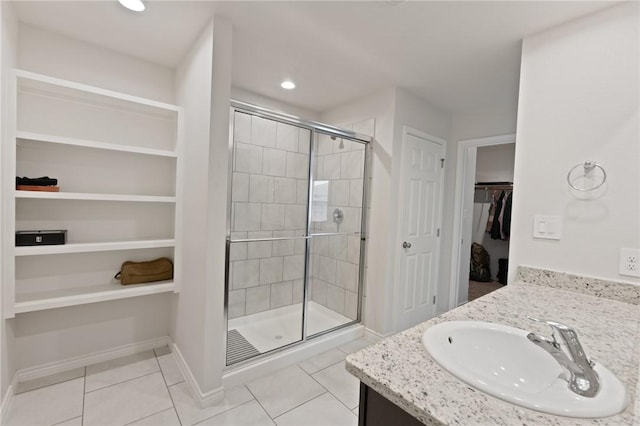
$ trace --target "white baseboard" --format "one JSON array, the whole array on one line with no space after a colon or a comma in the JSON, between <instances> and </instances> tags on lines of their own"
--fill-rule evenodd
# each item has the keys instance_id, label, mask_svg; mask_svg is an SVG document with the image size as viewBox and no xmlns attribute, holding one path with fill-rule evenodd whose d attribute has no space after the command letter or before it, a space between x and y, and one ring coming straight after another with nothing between
<instances>
[{"instance_id":1,"label":"white baseboard","mask_svg":"<svg viewBox=\"0 0 640 426\"><path fill-rule=\"evenodd\" d=\"M2 404L0 406L0 425L4 425L7 424L8 416L13 400L15 394L15 390L18 384L17 375L14 375L13 379L8 388L2 400Z\"/></svg>"},{"instance_id":2,"label":"white baseboard","mask_svg":"<svg viewBox=\"0 0 640 426\"><path fill-rule=\"evenodd\" d=\"M171 346L174 357L183 376L184 377L190 391L191 395L198 406L202 409L209 407L223 400L224 398L224 388L220 387L208 392L202 392L202 391L186 362L178 346L172 342Z\"/></svg>"},{"instance_id":3,"label":"white baseboard","mask_svg":"<svg viewBox=\"0 0 640 426\"><path fill-rule=\"evenodd\" d=\"M371 329L367 328L365 328L364 333L364 337L368 338L368 339L376 342L381 340L393 334L394 333L381 334Z\"/></svg>"},{"instance_id":4,"label":"white baseboard","mask_svg":"<svg viewBox=\"0 0 640 426\"><path fill-rule=\"evenodd\" d=\"M122 346L75 357L60 361L49 363L39 366L23 369L16 372L17 383L40 378L67 371L72 369L86 366L114 359L161 347L170 344L170 338L167 336Z\"/></svg>"},{"instance_id":5,"label":"white baseboard","mask_svg":"<svg viewBox=\"0 0 640 426\"><path fill-rule=\"evenodd\" d=\"M332 332L326 335L317 337L303 344L298 345L291 348L254 361L249 363L234 367L230 367L224 372L222 381L224 388L232 388L267 375L281 369L297 363L309 357L326 351L340 345L363 336L364 332L364 326L358 324L336 331Z\"/></svg>"}]
</instances>

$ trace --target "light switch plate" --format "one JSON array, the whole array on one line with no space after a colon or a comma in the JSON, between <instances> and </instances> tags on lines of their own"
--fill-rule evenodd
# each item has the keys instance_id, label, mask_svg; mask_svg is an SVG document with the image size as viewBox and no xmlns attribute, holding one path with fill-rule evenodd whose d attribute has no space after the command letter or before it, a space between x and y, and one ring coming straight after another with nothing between
<instances>
[{"instance_id":1,"label":"light switch plate","mask_svg":"<svg viewBox=\"0 0 640 426\"><path fill-rule=\"evenodd\" d=\"M626 248L620 248L619 269L619 274L622 275L636 277L640 277L640 249Z\"/></svg>"},{"instance_id":2,"label":"light switch plate","mask_svg":"<svg viewBox=\"0 0 640 426\"><path fill-rule=\"evenodd\" d=\"M533 236L535 238L549 239L556 240L560 240L562 236L562 216L535 215L534 219Z\"/></svg>"}]
</instances>

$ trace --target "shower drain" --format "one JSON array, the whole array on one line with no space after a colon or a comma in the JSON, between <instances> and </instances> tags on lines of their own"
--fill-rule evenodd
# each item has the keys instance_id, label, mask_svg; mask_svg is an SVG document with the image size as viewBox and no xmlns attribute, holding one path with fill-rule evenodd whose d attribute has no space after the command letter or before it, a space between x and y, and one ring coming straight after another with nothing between
<instances>
[{"instance_id":1,"label":"shower drain","mask_svg":"<svg viewBox=\"0 0 640 426\"><path fill-rule=\"evenodd\" d=\"M275 338L277 340L279 340L283 338L283 336L281 335L276 335Z\"/></svg>"}]
</instances>

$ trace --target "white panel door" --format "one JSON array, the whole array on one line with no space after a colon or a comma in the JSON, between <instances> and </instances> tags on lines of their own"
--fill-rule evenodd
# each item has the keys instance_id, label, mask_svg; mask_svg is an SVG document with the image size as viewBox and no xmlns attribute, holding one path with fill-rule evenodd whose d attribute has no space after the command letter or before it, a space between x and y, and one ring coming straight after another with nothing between
<instances>
[{"instance_id":1,"label":"white panel door","mask_svg":"<svg viewBox=\"0 0 640 426\"><path fill-rule=\"evenodd\" d=\"M434 316L436 312L435 296L437 291L439 250L439 231L441 216L442 180L444 157L444 142L424 135L419 136L410 131L406 131L404 137L402 163L400 221L399 225L398 256L396 279L396 331L402 330L424 321Z\"/></svg>"}]
</instances>

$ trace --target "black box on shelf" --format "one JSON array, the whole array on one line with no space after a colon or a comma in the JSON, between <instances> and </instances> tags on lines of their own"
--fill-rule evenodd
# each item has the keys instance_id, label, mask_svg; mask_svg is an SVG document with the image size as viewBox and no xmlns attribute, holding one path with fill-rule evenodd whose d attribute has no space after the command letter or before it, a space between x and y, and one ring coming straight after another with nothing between
<instances>
[{"instance_id":1,"label":"black box on shelf","mask_svg":"<svg viewBox=\"0 0 640 426\"><path fill-rule=\"evenodd\" d=\"M56 245L66 244L66 238L67 230L35 230L33 231L16 231L15 236L15 246Z\"/></svg>"}]
</instances>

